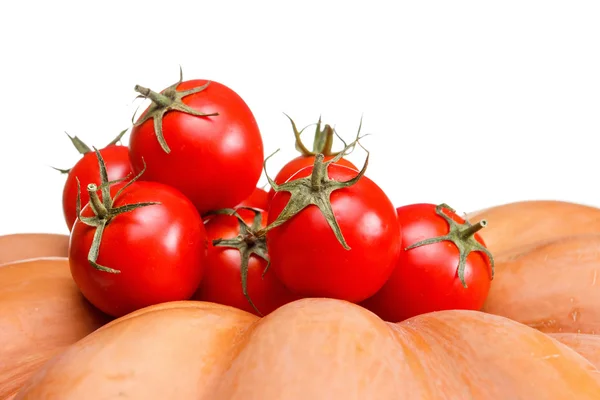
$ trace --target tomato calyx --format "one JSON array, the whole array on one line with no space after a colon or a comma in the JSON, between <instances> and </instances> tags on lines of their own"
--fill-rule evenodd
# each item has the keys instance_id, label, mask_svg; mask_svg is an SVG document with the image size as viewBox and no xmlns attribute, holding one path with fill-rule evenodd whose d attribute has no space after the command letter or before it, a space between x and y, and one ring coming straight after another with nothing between
<instances>
[{"instance_id":1,"label":"tomato calyx","mask_svg":"<svg viewBox=\"0 0 600 400\"><path fill-rule=\"evenodd\" d=\"M301 135L308 126L307 126L300 130L299 131L293 119L288 115L284 113L285 116L290 120L295 138L295 147L303 156L308 157L315 156L318 154L322 154L327 157L332 156L336 156L341 153L348 156L354 148L354 146L348 147L345 141L339 136L334 128L327 124L321 129L322 120L320 115L316 125L315 134L313 144L313 151L309 150L304 144L301 139ZM342 142L345 148L340 152L332 152L334 136L335 134ZM362 124L362 117L361 120L358 131L357 138L359 137Z\"/></svg>"},{"instance_id":2,"label":"tomato calyx","mask_svg":"<svg viewBox=\"0 0 600 400\"><path fill-rule=\"evenodd\" d=\"M493 281L494 275L494 257L488 249L475 239L474 234L487 226L487 220L482 220L473 225L466 219L464 224L458 223L448 216L442 209L446 209L454 213L454 209L443 203L436 206L435 212L447 222L449 227L448 234L441 236L423 240L408 246L405 251L415 248L444 241L450 241L458 248L459 253L458 276L464 288L468 288L464 275L465 268L468 255L473 252L481 252L485 254L490 261L491 277Z\"/></svg>"},{"instance_id":3,"label":"tomato calyx","mask_svg":"<svg viewBox=\"0 0 600 400\"><path fill-rule=\"evenodd\" d=\"M290 193L290 199L276 219L258 234L261 235L274 228L283 224L310 205L317 206L333 231L339 243L347 250L351 249L344 237L333 211L330 199L331 194L335 191L349 187L357 183L365 175L369 160L369 152L363 147L367 154L363 167L354 178L346 181L339 181L329 178L328 166L340 160L347 150L359 144L359 138L347 146L333 158L325 162L323 153L316 154L311 175L307 177L289 181L279 185L266 173L266 163L277 151L265 159L264 164L265 174L269 183L273 188L275 192L285 191Z\"/></svg>"},{"instance_id":4,"label":"tomato calyx","mask_svg":"<svg viewBox=\"0 0 600 400\"><path fill-rule=\"evenodd\" d=\"M246 209L251 211L255 214L251 227L247 224L235 209L224 209L211 212L210 214L222 214L236 217L239 223L239 233L236 237L227 239L223 238L213 240L212 245L237 249L240 253L241 261L240 269L242 288L242 293L254 310L261 316L263 315L254 304L249 295L247 287L249 258L254 254L267 262L267 266L263 272L263 278L270 265L270 261L267 252L266 237L257 235L261 228L262 218L262 214L260 210L249 207L239 207L239 209Z\"/></svg>"},{"instance_id":5,"label":"tomato calyx","mask_svg":"<svg viewBox=\"0 0 600 400\"><path fill-rule=\"evenodd\" d=\"M85 155L87 153L91 152L92 150L86 143L76 136L72 136L65 132L65 133L75 148L81 155ZM122 138L127 131L127 128L118 134L112 141L108 143L105 147L116 144L121 141ZM68 174L72 169L62 169L55 167L50 167L58 171L62 174Z\"/></svg>"},{"instance_id":6,"label":"tomato calyx","mask_svg":"<svg viewBox=\"0 0 600 400\"><path fill-rule=\"evenodd\" d=\"M334 129L328 124L323 125L325 126L321 130L321 122L322 124L321 115L316 125L315 134L312 151L307 148L302 141L301 135L308 126L303 128L302 130L298 130L297 126L291 117L284 113L285 116L290 120L295 138L295 147L302 155L307 157L316 155L320 153L324 154L326 156L335 156L337 153L332 152Z\"/></svg>"},{"instance_id":7,"label":"tomato calyx","mask_svg":"<svg viewBox=\"0 0 600 400\"><path fill-rule=\"evenodd\" d=\"M138 126L153 118L155 135L161 147L167 154L171 151L164 137L162 126L163 116L170 111L179 111L190 115L202 117L203 116L218 116L219 112L205 113L198 111L183 103L182 99L187 96L198 93L204 90L209 86L210 82L208 82L203 85L184 91L177 91L177 86L182 83L183 79L182 71L180 67L180 76L179 81L164 90L160 93L155 92L150 89L137 85L133 88L137 92L141 94L136 97L150 99L152 104L144 115L136 122L134 122L134 126Z\"/></svg>"},{"instance_id":8,"label":"tomato calyx","mask_svg":"<svg viewBox=\"0 0 600 400\"><path fill-rule=\"evenodd\" d=\"M76 136L72 136L65 132L65 133L68 137L77 151L82 155L83 155L91 151L90 147L86 144L80 139Z\"/></svg>"},{"instance_id":9,"label":"tomato calyx","mask_svg":"<svg viewBox=\"0 0 600 400\"><path fill-rule=\"evenodd\" d=\"M88 261L90 265L99 270L110 273L119 273L122 271L97 264L98 255L103 233L106 227L114 217L124 213L129 212L142 207L160 204L159 202L145 202L129 204L117 207L114 207L115 200L132 184L141 177L145 170L145 162L142 171L121 188L120 188L112 199L110 195L110 186L124 181L130 178L131 174L123 178L112 181L108 181L106 167L103 159L99 151L94 148L95 153L99 163L101 183L99 187L93 183L87 185L87 189L90 198L89 205L94 214L94 217L86 217L81 214L81 206L80 183L77 177L77 185L76 214L81 222L87 225L95 228L93 240L88 255ZM102 195L102 200L99 199L98 190L100 190Z\"/></svg>"}]
</instances>

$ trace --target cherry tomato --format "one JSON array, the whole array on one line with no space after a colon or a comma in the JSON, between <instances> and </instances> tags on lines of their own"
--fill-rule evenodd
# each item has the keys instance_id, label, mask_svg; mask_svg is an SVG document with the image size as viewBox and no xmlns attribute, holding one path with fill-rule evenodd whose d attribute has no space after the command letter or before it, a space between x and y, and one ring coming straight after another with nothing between
<instances>
[{"instance_id":1,"label":"cherry tomato","mask_svg":"<svg viewBox=\"0 0 600 400\"><path fill-rule=\"evenodd\" d=\"M164 302L190 299L201 282L205 266L207 242L206 233L199 214L191 202L177 189L155 182L136 181L127 186L113 198L114 203L99 200L94 187L90 188L91 200L81 211L81 216L76 222L71 233L69 251L70 270L74 280L84 296L97 308L109 315L119 317L143 307ZM91 250L94 243L99 243L97 258ZM94 242L95 236L99 238L100 242Z\"/></svg>"},{"instance_id":2,"label":"cherry tomato","mask_svg":"<svg viewBox=\"0 0 600 400\"><path fill-rule=\"evenodd\" d=\"M235 307L259 315L266 315L281 306L299 298L291 293L272 273L263 274L267 265L268 254L264 241L254 236L257 230L266 226L267 215L264 211L256 213L247 209L241 208L236 211L243 222L239 221L237 217L232 215L214 215L205 225L209 242L205 273L202 282L194 299L222 304ZM245 282L248 296L244 295L243 286ZM244 268L246 268L246 277L244 280ZM245 264L243 254L246 258Z\"/></svg>"},{"instance_id":3,"label":"cherry tomato","mask_svg":"<svg viewBox=\"0 0 600 400\"><path fill-rule=\"evenodd\" d=\"M154 102L141 116L132 127L129 143L134 170L137 174L143 167L142 156L148 166L142 180L160 182L175 187L190 199L202 215L211 210L234 207L250 195L255 188L261 174L264 155L262 138L256 120L247 104L236 92L221 83L199 79L186 81L180 81L159 93L137 86L136 90Z\"/></svg>"},{"instance_id":4,"label":"cherry tomato","mask_svg":"<svg viewBox=\"0 0 600 400\"><path fill-rule=\"evenodd\" d=\"M306 156L302 155L291 160L282 167L274 178L274 181L279 184L286 182L301 169L313 166L315 159L315 155L310 155ZM357 172L358 168L351 162L344 158L340 158L336 163L352 169ZM267 200L267 204L269 204L275 194L275 190L271 187L269 190ZM328 161L334 158L334 155L324 156L324 161Z\"/></svg>"},{"instance_id":5,"label":"cherry tomato","mask_svg":"<svg viewBox=\"0 0 600 400\"><path fill-rule=\"evenodd\" d=\"M268 207L268 192L261 188L255 188L255 189L250 196L240 203L237 207L249 207L267 211Z\"/></svg>"},{"instance_id":6,"label":"cherry tomato","mask_svg":"<svg viewBox=\"0 0 600 400\"><path fill-rule=\"evenodd\" d=\"M301 154L288 162L281 168L273 180L279 184L286 182L301 169L314 165L316 154L324 154L324 162L336 158L338 153L332 151L332 148L335 132L331 125L325 124L321 130L321 118L316 124L315 133L312 152L303 143L301 139L301 134L306 128L299 130L293 120L288 116L291 123L296 142L296 147ZM358 171L357 167L351 162L344 158L338 158L334 162L351 168ZM274 188L270 188L267 200L269 204L275 194ZM360 135L360 126L358 132Z\"/></svg>"},{"instance_id":7,"label":"cherry tomato","mask_svg":"<svg viewBox=\"0 0 600 400\"><path fill-rule=\"evenodd\" d=\"M62 201L63 213L68 229L71 230L77 217L76 211L77 187L77 178L84 189L90 182L99 185L100 177L99 165L95 153L91 149L77 138L68 136L83 156L71 169L63 172L68 174L63 190ZM133 172L129 156L129 149L125 146L115 144L125 132L124 130L112 143L99 150L105 160L108 179L112 181L124 178ZM87 191L81 192L81 199L82 205L88 204L89 198Z\"/></svg>"},{"instance_id":8,"label":"cherry tomato","mask_svg":"<svg viewBox=\"0 0 600 400\"><path fill-rule=\"evenodd\" d=\"M473 225L465 224L465 220L457 215L454 210L445 205L423 204L414 204L397 208L398 220L402 227L402 251L394 272L386 284L373 296L361 304L385 320L392 322L398 322L417 315L440 310L459 309L480 310L489 292L493 268L493 259L480 235L474 232L486 225L485 221ZM460 254L466 256L463 273L460 261ZM461 252L455 243L462 247ZM445 236L448 240L439 240ZM427 244L424 240L428 240L432 243ZM464 285L460 278L464 277Z\"/></svg>"},{"instance_id":9,"label":"cherry tomato","mask_svg":"<svg viewBox=\"0 0 600 400\"><path fill-rule=\"evenodd\" d=\"M271 258L271 268L284 285L297 294L307 297L328 297L354 302L362 301L380 289L393 271L399 254L401 233L394 206L380 187L368 178L355 170L332 162L324 172L315 172L313 167L303 168L279 188L294 191L293 195L286 191L277 191L270 205L267 235L267 241ZM279 215L287 214L286 207L298 211L278 226ZM341 235L336 235L333 228L338 225ZM354 179L351 185L342 183ZM317 182L319 186L313 186L312 181ZM328 174L327 178L318 174ZM331 192L334 186L339 187Z\"/></svg>"}]
</instances>

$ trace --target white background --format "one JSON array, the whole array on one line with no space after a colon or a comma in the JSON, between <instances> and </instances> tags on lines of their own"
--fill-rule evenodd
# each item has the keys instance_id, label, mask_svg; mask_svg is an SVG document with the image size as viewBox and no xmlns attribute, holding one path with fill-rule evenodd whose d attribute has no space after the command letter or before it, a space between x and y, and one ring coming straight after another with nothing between
<instances>
[{"instance_id":1,"label":"white background","mask_svg":"<svg viewBox=\"0 0 600 400\"><path fill-rule=\"evenodd\" d=\"M183 67L184 79L203 78L222 82L238 92L252 108L264 136L265 154L283 148L268 166L273 176L288 158L295 156L289 123L282 112L290 114L301 127L316 121L320 114L346 138L353 137L362 114L364 132L373 134L363 142L373 154L367 175L384 188L396 205L418 202L447 203L461 211L470 211L498 204L528 199L561 199L600 206L600 142L600 2L596 1L324 1L239 1L188 1L106 1L101 3L54 1L12 1L2 5L0 29L0 136L0 234L23 232L67 232L60 207L64 177L49 167L69 168L80 158L63 132L77 135L90 145L101 146L130 124L132 114L140 104L133 89L136 83L159 91L177 80L179 65ZM365 154L357 151L352 160L360 164Z\"/></svg>"}]
</instances>

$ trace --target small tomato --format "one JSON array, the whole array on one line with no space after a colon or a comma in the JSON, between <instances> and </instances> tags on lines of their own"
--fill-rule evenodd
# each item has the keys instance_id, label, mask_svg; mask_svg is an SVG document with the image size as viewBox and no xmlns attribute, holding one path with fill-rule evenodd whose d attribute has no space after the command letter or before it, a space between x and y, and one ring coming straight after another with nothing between
<instances>
[{"instance_id":1,"label":"small tomato","mask_svg":"<svg viewBox=\"0 0 600 400\"><path fill-rule=\"evenodd\" d=\"M65 221L69 230L71 230L77 218L76 205L78 193L77 179L85 187L91 183L99 185L100 173L97 159L95 153L84 143L77 136L73 137L69 136L76 149L84 156L69 170L58 170L68 175L63 188L62 204ZM109 181L113 181L123 179L132 174L133 170L129 156L129 149L125 146L116 144L127 130L121 132L119 136L106 146L99 150L105 162L107 177ZM81 194L81 201L82 205L86 205L89 200L89 196L86 191Z\"/></svg>"},{"instance_id":2,"label":"small tomato","mask_svg":"<svg viewBox=\"0 0 600 400\"><path fill-rule=\"evenodd\" d=\"M264 155L262 138L255 117L243 99L232 89L218 82L199 79L183 81L181 77L178 82L159 93L139 86L134 87L142 96L151 99L152 103L134 124L131 132L129 144L135 173L146 167L143 179L167 184L179 190L190 199L202 216L212 210L234 207L250 195L256 186L261 174Z\"/></svg>"},{"instance_id":3,"label":"small tomato","mask_svg":"<svg viewBox=\"0 0 600 400\"><path fill-rule=\"evenodd\" d=\"M344 158L336 158L339 153L332 151L335 130L326 123L321 130L321 118L317 121L315 132L313 147L312 151L307 148L303 143L301 139L301 134L306 128L299 131L294 121L288 116L292 126L296 142L296 148L301 154L288 162L280 169L273 180L279 184L286 182L301 169L314 165L316 155L321 154L324 156L323 161L327 161L335 159L335 163L346 166L357 171L359 170L353 163ZM270 188L267 200L269 204L275 194L275 190ZM360 133L360 127L358 132Z\"/></svg>"},{"instance_id":4,"label":"small tomato","mask_svg":"<svg viewBox=\"0 0 600 400\"><path fill-rule=\"evenodd\" d=\"M87 186L91 201L81 211L71 233L69 249L69 260L72 277L84 296L97 308L109 315L119 317L140 308L164 302L189 299L197 289L202 279L205 264L207 243L206 234L200 215L189 199L176 189L160 183L132 180L123 185L115 195L111 197L105 172L103 172L99 189L94 183ZM105 171L100 153L96 152L102 171Z\"/></svg>"},{"instance_id":5,"label":"small tomato","mask_svg":"<svg viewBox=\"0 0 600 400\"><path fill-rule=\"evenodd\" d=\"M402 251L392 275L385 285L373 296L361 304L385 320L392 322L398 322L417 315L431 312L452 309L480 310L487 296L493 276L493 258L481 237L476 232L487 224L485 220L472 225L457 215L453 209L444 204L437 206L433 204L414 204L397 208L398 220L402 227Z\"/></svg>"},{"instance_id":6,"label":"small tomato","mask_svg":"<svg viewBox=\"0 0 600 400\"><path fill-rule=\"evenodd\" d=\"M284 285L297 294L308 297L329 297L354 302L359 302L371 296L381 288L394 269L400 250L401 233L394 206L381 188L364 175L367 163L360 172L335 163L341 157L341 153L333 159L323 163L324 155L318 154L314 165L300 170L285 183L280 185L271 181L276 193L271 202L267 232L267 242L271 258L271 268Z\"/></svg>"},{"instance_id":7,"label":"small tomato","mask_svg":"<svg viewBox=\"0 0 600 400\"><path fill-rule=\"evenodd\" d=\"M232 306L259 315L266 315L282 305L300 298L291 293L277 278L273 273L265 273L268 265L268 253L265 238L256 236L258 231L266 226L267 213L263 211L244 208L239 208L231 213L213 215L205 225L209 242L204 278L194 298L199 300L212 302Z\"/></svg>"}]
</instances>

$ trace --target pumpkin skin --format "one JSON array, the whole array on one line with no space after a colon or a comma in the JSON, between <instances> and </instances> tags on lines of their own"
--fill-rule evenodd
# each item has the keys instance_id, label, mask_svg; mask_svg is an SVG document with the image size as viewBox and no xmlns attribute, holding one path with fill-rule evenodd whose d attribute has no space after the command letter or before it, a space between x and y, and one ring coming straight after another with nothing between
<instances>
[{"instance_id":1,"label":"pumpkin skin","mask_svg":"<svg viewBox=\"0 0 600 400\"><path fill-rule=\"evenodd\" d=\"M244 311L215 304L191 301L170 303L145 308L108 324L71 346L40 369L14 399L105 399L109 398L162 399L270 400L389 399L441 400L446 399L600 399L600 375L591 363L568 347L538 331L505 318L476 311L454 310L421 315L397 324L387 323L360 306L340 300L311 298L288 303L262 319Z\"/></svg>"},{"instance_id":2,"label":"pumpkin skin","mask_svg":"<svg viewBox=\"0 0 600 400\"><path fill-rule=\"evenodd\" d=\"M6 264L21 260L46 257L67 257L68 253L69 239L69 235L38 233L20 233L0 236L0 266Z\"/></svg>"},{"instance_id":3,"label":"pumpkin skin","mask_svg":"<svg viewBox=\"0 0 600 400\"><path fill-rule=\"evenodd\" d=\"M518 255L507 258L496 263L496 275L483 308L485 312L504 316L545 332L557 332L600 333L600 234L561 238L557 240L536 246Z\"/></svg>"},{"instance_id":4,"label":"pumpkin skin","mask_svg":"<svg viewBox=\"0 0 600 400\"><path fill-rule=\"evenodd\" d=\"M471 213L467 217L470 221L485 219L489 225L479 233L497 261L501 260L506 252L521 252L537 244L558 239L559 237L587 234L600 233L600 208L593 207L575 203L560 201L538 200L509 203Z\"/></svg>"},{"instance_id":5,"label":"pumpkin skin","mask_svg":"<svg viewBox=\"0 0 600 400\"><path fill-rule=\"evenodd\" d=\"M40 366L67 346L79 340L108 321L108 317L96 310L83 298L70 275L68 260L64 258L44 258L17 262L0 267L0 344L0 399L10 398L21 386Z\"/></svg>"},{"instance_id":6,"label":"pumpkin skin","mask_svg":"<svg viewBox=\"0 0 600 400\"><path fill-rule=\"evenodd\" d=\"M583 356L597 368L600 369L600 335L571 333L555 333L549 335L560 342L570 347Z\"/></svg>"}]
</instances>

